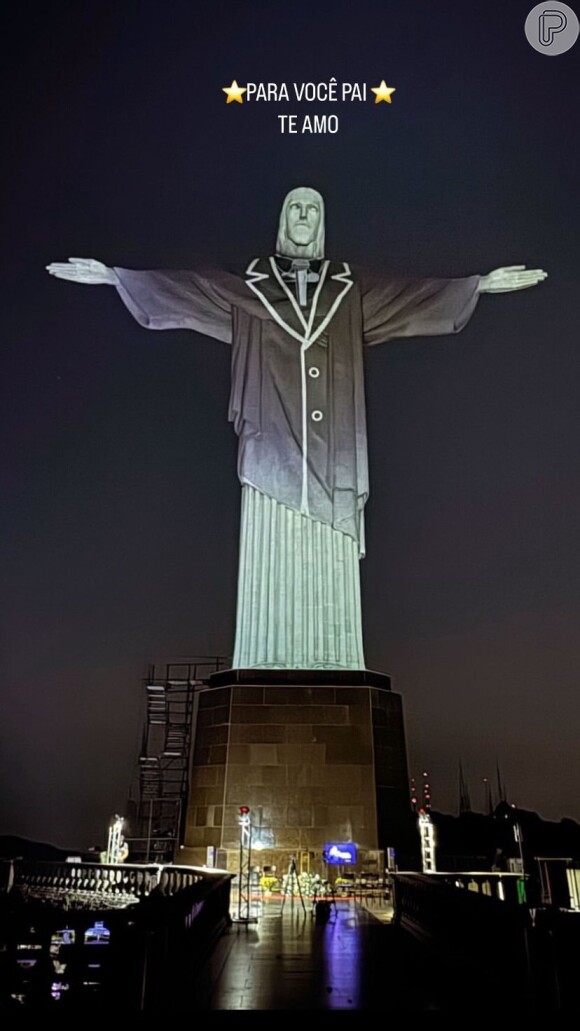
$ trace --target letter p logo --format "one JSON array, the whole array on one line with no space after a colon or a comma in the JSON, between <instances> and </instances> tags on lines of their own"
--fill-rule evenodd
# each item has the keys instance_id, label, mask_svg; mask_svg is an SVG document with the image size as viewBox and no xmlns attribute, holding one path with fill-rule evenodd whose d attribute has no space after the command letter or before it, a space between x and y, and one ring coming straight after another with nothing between
<instances>
[{"instance_id":1,"label":"letter p logo","mask_svg":"<svg viewBox=\"0 0 580 1031\"><path fill-rule=\"evenodd\" d=\"M540 43L544 46L551 46L555 35L565 29L568 23L566 15L561 11L545 9L539 17L539 37Z\"/></svg>"},{"instance_id":2,"label":"letter p logo","mask_svg":"<svg viewBox=\"0 0 580 1031\"><path fill-rule=\"evenodd\" d=\"M578 37L580 28L577 16L571 8L558 0L547 0L547 2L535 6L528 15L525 24L525 33L528 41L535 50L547 56L555 56L565 52L573 46Z\"/></svg>"}]
</instances>

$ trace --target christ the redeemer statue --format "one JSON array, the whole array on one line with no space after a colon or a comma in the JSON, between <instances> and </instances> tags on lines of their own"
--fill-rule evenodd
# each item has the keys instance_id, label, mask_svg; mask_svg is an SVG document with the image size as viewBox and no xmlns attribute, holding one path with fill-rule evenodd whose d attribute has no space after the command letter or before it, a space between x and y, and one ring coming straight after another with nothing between
<instances>
[{"instance_id":1,"label":"christ the redeemer statue","mask_svg":"<svg viewBox=\"0 0 580 1031\"><path fill-rule=\"evenodd\" d=\"M112 284L139 324L150 329L183 328L205 334L232 346L232 369L229 417L239 438L238 474L242 487L241 524L234 668L331 669L364 669L358 560L364 555L364 508L369 495L363 366L364 349L394 338L457 333L468 323L481 292L504 292L530 287L546 278L546 272L515 265L463 278L396 278L325 258L324 205L318 191L300 187L288 193L282 208L274 255L253 258L241 274L212 269L135 271L108 267L96 260L75 258L46 266L52 275L84 284Z\"/></svg>"}]
</instances>

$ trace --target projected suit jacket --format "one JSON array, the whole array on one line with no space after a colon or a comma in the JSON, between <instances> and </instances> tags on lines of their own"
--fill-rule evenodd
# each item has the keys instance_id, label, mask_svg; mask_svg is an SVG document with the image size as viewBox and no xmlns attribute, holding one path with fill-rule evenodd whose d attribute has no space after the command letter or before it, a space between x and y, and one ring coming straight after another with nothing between
<instances>
[{"instance_id":1,"label":"projected suit jacket","mask_svg":"<svg viewBox=\"0 0 580 1031\"><path fill-rule=\"evenodd\" d=\"M462 278L398 278L328 260L321 262L319 281L308 286L308 305L299 307L292 284L284 279L274 257L253 259L242 274L216 269L134 271L116 267L119 295L138 322L149 329L185 328L213 337L233 346L229 417L239 438L238 471L241 484L249 484L283 504L355 538L364 554L363 510L369 493L363 367L363 348L401 337L448 334L460 331L472 315L478 299L479 275Z\"/></svg>"}]
</instances>

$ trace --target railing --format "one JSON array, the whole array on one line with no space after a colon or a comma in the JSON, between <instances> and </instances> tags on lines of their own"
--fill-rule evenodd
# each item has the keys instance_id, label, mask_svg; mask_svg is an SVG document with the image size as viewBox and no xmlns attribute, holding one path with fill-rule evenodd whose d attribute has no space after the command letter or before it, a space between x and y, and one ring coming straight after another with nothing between
<instances>
[{"instance_id":1,"label":"railing","mask_svg":"<svg viewBox=\"0 0 580 1031\"><path fill-rule=\"evenodd\" d=\"M190 660L179 662L173 662L150 666L148 675L147 682L164 684L173 683L194 683L206 682L211 674L230 668L231 662L230 657L222 656L196 656Z\"/></svg>"},{"instance_id":2,"label":"railing","mask_svg":"<svg viewBox=\"0 0 580 1031\"><path fill-rule=\"evenodd\" d=\"M146 898L154 891L163 896L173 896L201 882L219 878L222 874L211 870L172 866L119 864L115 865L80 863L18 862L14 864L12 887L23 890L24 894L35 898L58 899L87 897L88 901L96 903L101 901L128 905Z\"/></svg>"},{"instance_id":3,"label":"railing","mask_svg":"<svg viewBox=\"0 0 580 1031\"><path fill-rule=\"evenodd\" d=\"M0 1009L50 1007L58 1000L78 1011L97 1012L178 1010L191 1004L191 981L219 936L229 927L231 873L201 868L130 864L110 865L14 861L0 865L4 873L4 891L0 893L2 972L0 980Z\"/></svg>"},{"instance_id":4,"label":"railing","mask_svg":"<svg viewBox=\"0 0 580 1031\"><path fill-rule=\"evenodd\" d=\"M528 997L531 987L529 959L529 942L530 918L527 906L519 901L517 886L518 875L502 873L482 872L461 874L395 874L394 879L394 923L441 953L450 956L460 966L465 963L487 975L498 990L513 991L517 985L522 998ZM503 899L499 890L500 882L503 886ZM494 882L495 894L490 892Z\"/></svg>"}]
</instances>

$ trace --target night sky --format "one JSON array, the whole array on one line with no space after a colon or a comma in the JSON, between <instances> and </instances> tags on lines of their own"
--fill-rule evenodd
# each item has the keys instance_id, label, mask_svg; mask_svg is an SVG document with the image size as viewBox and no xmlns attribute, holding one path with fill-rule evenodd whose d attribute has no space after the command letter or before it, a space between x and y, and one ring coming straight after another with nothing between
<instances>
[{"instance_id":1,"label":"night sky","mask_svg":"<svg viewBox=\"0 0 580 1031\"><path fill-rule=\"evenodd\" d=\"M133 269L238 263L273 250L280 204L288 189L303 184L318 188L326 199L327 256L407 275L462 276L516 263L548 270L549 279L532 290L481 297L472 321L460 335L393 342L369 351L366 369L371 482L362 588L367 666L390 673L404 699L411 774L430 770L434 809L456 811L458 759L462 760L475 808L483 807L482 779L501 765L510 800L552 819L580 816L580 503L578 107L580 42L563 56L543 57L529 46L522 27L534 0L444 0L436 5L395 0L326 3L214 2L104 2L3 5L4 146L1 511L2 681L0 830L75 848L98 842L113 811L122 811L140 747L147 664L199 654L232 654L240 496L236 472L236 438L228 421L229 346L185 331L146 332L131 318L112 287L84 287L49 278L44 265L78 255ZM391 104L226 103L221 87L249 82L327 82L331 78L397 87ZM280 135L279 113L339 114L337 135Z\"/></svg>"}]
</instances>

